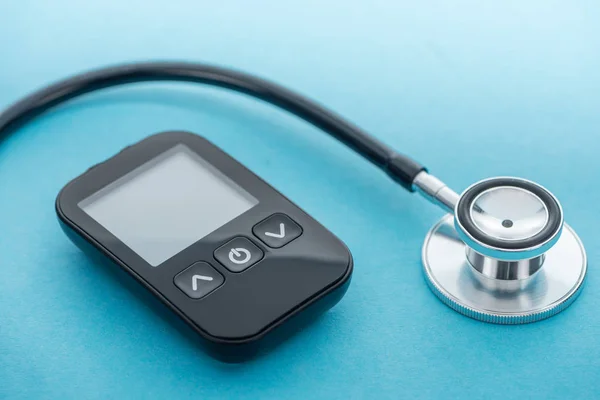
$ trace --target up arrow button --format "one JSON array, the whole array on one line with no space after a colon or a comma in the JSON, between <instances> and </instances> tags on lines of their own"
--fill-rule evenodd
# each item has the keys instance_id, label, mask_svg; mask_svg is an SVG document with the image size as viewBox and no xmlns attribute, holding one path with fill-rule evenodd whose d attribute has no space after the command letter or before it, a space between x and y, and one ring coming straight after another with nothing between
<instances>
[{"instance_id":1,"label":"up arrow button","mask_svg":"<svg viewBox=\"0 0 600 400\"><path fill-rule=\"evenodd\" d=\"M210 282L214 280L214 278L210 276L198 275L193 275L192 280L192 287L194 291L197 291L198 289L198 280Z\"/></svg>"},{"instance_id":2,"label":"up arrow button","mask_svg":"<svg viewBox=\"0 0 600 400\"><path fill-rule=\"evenodd\" d=\"M175 276L174 281L175 285L184 293L189 297L193 299L199 299L209 294L223 284L224 280L223 276L209 264L205 262L197 262Z\"/></svg>"},{"instance_id":3,"label":"up arrow button","mask_svg":"<svg viewBox=\"0 0 600 400\"><path fill-rule=\"evenodd\" d=\"M254 226L253 231L254 235L271 248L281 248L300 236L303 232L301 227L289 217L283 214L278 213L270 216L265 220Z\"/></svg>"}]
</instances>

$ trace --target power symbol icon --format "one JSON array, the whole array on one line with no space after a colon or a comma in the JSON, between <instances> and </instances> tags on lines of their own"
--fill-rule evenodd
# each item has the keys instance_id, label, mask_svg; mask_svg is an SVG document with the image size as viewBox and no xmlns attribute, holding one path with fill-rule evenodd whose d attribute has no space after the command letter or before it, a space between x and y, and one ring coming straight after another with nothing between
<instances>
[{"instance_id":1,"label":"power symbol icon","mask_svg":"<svg viewBox=\"0 0 600 400\"><path fill-rule=\"evenodd\" d=\"M250 261L251 257L251 253L248 249L242 248L232 248L229 253L228 257L231 262L238 265L244 264Z\"/></svg>"}]
</instances>

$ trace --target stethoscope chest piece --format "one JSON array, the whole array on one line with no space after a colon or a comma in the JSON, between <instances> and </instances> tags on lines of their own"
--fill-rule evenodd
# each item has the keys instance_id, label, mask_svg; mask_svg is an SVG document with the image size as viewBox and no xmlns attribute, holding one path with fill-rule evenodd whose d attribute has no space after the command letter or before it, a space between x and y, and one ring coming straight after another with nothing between
<instances>
[{"instance_id":1,"label":"stethoscope chest piece","mask_svg":"<svg viewBox=\"0 0 600 400\"><path fill-rule=\"evenodd\" d=\"M587 263L584 247L575 233L563 220L562 208L554 196L544 188L530 181L516 178L493 178L476 183L463 192L456 203L453 216L449 214L442 218L429 232L423 245L422 258L425 276L430 288L446 305L463 314L482 321L503 324L516 324L533 322L555 315L567 307L577 298L585 278Z\"/></svg>"}]
</instances>

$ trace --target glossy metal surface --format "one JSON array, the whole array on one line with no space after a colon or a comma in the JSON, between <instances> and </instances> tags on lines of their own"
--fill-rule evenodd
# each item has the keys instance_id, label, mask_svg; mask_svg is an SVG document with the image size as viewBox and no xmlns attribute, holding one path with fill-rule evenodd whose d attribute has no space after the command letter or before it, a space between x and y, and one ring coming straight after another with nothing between
<instances>
[{"instance_id":1,"label":"glossy metal surface","mask_svg":"<svg viewBox=\"0 0 600 400\"><path fill-rule=\"evenodd\" d=\"M471 217L477 228L489 236L503 240L516 241L530 238L542 231L548 221L548 209L539 197L529 191L515 187L502 186L489 189L480 194L473 202L470 211Z\"/></svg>"},{"instance_id":2,"label":"glossy metal surface","mask_svg":"<svg viewBox=\"0 0 600 400\"><path fill-rule=\"evenodd\" d=\"M518 280L523 286L522 290L505 290L496 283L502 280L488 278L471 267L466 257L466 247L457 234L453 226L453 219L451 215L447 215L431 229L424 242L422 256L424 270L427 283L435 294L447 305L459 312L472 318L488 322L503 324L515 324L533 322L552 316L569 306L579 293L586 275L587 263L585 251L581 242L572 229L565 223L563 234L554 246L546 253L542 268L529 278Z\"/></svg>"},{"instance_id":3,"label":"glossy metal surface","mask_svg":"<svg viewBox=\"0 0 600 400\"><path fill-rule=\"evenodd\" d=\"M467 210L476 228L493 239L498 239L511 242L525 241L539 233L546 227L550 218L549 210L546 204L533 192L514 186L501 185L487 190L478 195ZM542 186L534 182L520 178L509 178L529 183L543 190L552 197L558 206L557 214L560 219L560 226L549 239L533 246L529 245L516 249L509 249L496 246L474 238L455 215L454 226L462 241L478 253L488 257L506 261L518 261L536 258L541 256L554 246L560 239L564 222L560 203L549 191ZM458 199L462 198L472 189L479 184L499 178L490 178L475 183L465 190Z\"/></svg>"},{"instance_id":4,"label":"glossy metal surface","mask_svg":"<svg viewBox=\"0 0 600 400\"><path fill-rule=\"evenodd\" d=\"M413 182L413 188L428 200L433 203L441 207L448 212L453 213L459 198L459 194L452 190L444 183L434 176L422 170L415 178Z\"/></svg>"},{"instance_id":5,"label":"glossy metal surface","mask_svg":"<svg viewBox=\"0 0 600 400\"><path fill-rule=\"evenodd\" d=\"M469 264L475 271L474 275L484 287L488 289L508 291L520 290L526 287L529 283L535 281L531 277L539 271L542 266L545 259L545 254L531 259L512 261L499 260L485 256L467 247L466 250L466 256Z\"/></svg>"}]
</instances>

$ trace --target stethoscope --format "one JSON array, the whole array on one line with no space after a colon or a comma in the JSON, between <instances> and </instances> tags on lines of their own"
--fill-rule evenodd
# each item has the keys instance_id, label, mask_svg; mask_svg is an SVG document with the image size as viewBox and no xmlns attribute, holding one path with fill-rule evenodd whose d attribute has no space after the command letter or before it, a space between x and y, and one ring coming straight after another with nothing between
<instances>
[{"instance_id":1,"label":"stethoscope","mask_svg":"<svg viewBox=\"0 0 600 400\"><path fill-rule=\"evenodd\" d=\"M4 136L39 114L74 97L112 86L145 81L183 81L207 84L241 92L278 106L311 123L334 137L386 172L390 177L410 192L418 192L448 212L429 232L422 247L422 263L427 284L440 300L453 309L472 318L492 323L513 324L533 322L555 315L570 305L580 293L587 271L586 253L580 240L571 227L564 223L561 205L547 189L531 181L510 177L491 178L475 183L459 195L430 173L420 164L393 150L370 135L318 104L283 87L248 74L203 64L154 62L110 67L79 75L57 82L21 100L0 114L0 137Z\"/></svg>"},{"instance_id":2,"label":"stethoscope","mask_svg":"<svg viewBox=\"0 0 600 400\"><path fill-rule=\"evenodd\" d=\"M571 227L564 223L561 205L547 189L531 181L512 177L499 177L486 179L472 185L458 195L433 176L423 172L416 177L413 183L417 190L449 212L429 232L423 244L422 261L427 284L439 299L458 312L483 321L504 324L516 324L533 322L555 315L570 305L577 297L585 279L587 267L586 254L582 243Z\"/></svg>"}]
</instances>

